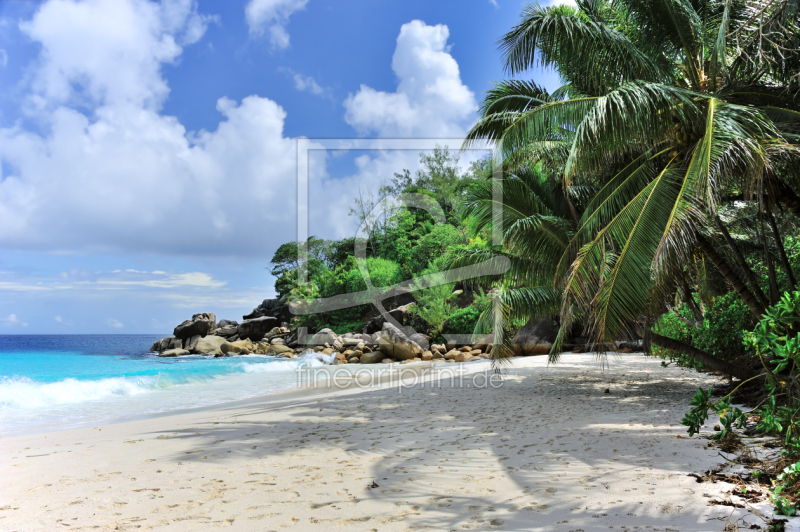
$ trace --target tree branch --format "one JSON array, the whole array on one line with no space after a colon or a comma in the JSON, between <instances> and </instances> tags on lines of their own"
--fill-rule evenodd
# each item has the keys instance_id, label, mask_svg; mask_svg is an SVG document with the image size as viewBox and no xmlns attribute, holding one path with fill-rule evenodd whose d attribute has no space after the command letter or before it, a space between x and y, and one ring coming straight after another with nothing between
<instances>
[{"instance_id":1,"label":"tree branch","mask_svg":"<svg viewBox=\"0 0 800 532\"><path fill-rule=\"evenodd\" d=\"M747 263L744 257L722 221L717 214L715 221L726 242L731 249L734 258L750 286L753 293L758 300L762 307L766 308L769 304L765 295L758 284L754 274L752 270Z\"/></svg>"},{"instance_id":2,"label":"tree branch","mask_svg":"<svg viewBox=\"0 0 800 532\"><path fill-rule=\"evenodd\" d=\"M778 251L782 266L786 273L790 284L789 288L792 292L797 284L790 264L787 257L783 241L779 232L776 221L771 211L767 209L767 216Z\"/></svg>"},{"instance_id":3,"label":"tree branch","mask_svg":"<svg viewBox=\"0 0 800 532\"><path fill-rule=\"evenodd\" d=\"M698 244L701 249L718 270L733 287L754 315L759 321L764 312L764 308L737 274L733 272L727 262L713 247L703 236L698 238Z\"/></svg>"},{"instance_id":4,"label":"tree branch","mask_svg":"<svg viewBox=\"0 0 800 532\"><path fill-rule=\"evenodd\" d=\"M713 370L744 380L748 379L757 375L753 370L726 361L678 340L672 339L653 332L651 339L654 345L691 356L704 365Z\"/></svg>"}]
</instances>

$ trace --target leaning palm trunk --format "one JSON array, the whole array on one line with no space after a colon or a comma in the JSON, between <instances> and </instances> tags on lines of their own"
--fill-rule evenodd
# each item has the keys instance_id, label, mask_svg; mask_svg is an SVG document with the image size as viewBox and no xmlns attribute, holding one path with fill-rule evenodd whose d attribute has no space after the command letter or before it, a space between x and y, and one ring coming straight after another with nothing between
<instances>
[{"instance_id":1,"label":"leaning palm trunk","mask_svg":"<svg viewBox=\"0 0 800 532\"><path fill-rule=\"evenodd\" d=\"M731 269L725 260L711 245L711 244L702 237L698 239L698 245L704 253L739 295L757 319L761 319L761 317L764 312L764 308L745 284Z\"/></svg>"},{"instance_id":2,"label":"leaning palm trunk","mask_svg":"<svg viewBox=\"0 0 800 532\"><path fill-rule=\"evenodd\" d=\"M781 264L787 276L789 284L789 291L795 291L796 282L793 271L789 262L785 249L775 218L770 210L766 210L768 219L779 254Z\"/></svg>"},{"instance_id":3,"label":"leaning palm trunk","mask_svg":"<svg viewBox=\"0 0 800 532\"><path fill-rule=\"evenodd\" d=\"M706 352L674 339L663 336L653 332L650 337L652 344L684 354L689 355L709 368L716 371L744 380L756 376L757 373L748 368L737 365L714 356Z\"/></svg>"},{"instance_id":4,"label":"leaning palm trunk","mask_svg":"<svg viewBox=\"0 0 800 532\"><path fill-rule=\"evenodd\" d=\"M758 300L762 307L766 308L769 304L763 292L758 284L754 274L744 257L719 216L715 216L715 221L729 248L736 262L749 283L754 295Z\"/></svg>"},{"instance_id":5,"label":"leaning palm trunk","mask_svg":"<svg viewBox=\"0 0 800 532\"><path fill-rule=\"evenodd\" d=\"M795 216L800 217L800 197L784 182L778 179L774 179L769 182L775 189L777 196L780 200Z\"/></svg>"}]
</instances>

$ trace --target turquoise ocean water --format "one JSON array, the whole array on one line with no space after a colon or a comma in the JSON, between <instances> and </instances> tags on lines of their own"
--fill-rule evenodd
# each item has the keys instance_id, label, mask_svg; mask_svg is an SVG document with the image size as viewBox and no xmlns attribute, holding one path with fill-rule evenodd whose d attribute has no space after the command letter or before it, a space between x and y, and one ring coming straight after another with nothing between
<instances>
[{"instance_id":1,"label":"turquoise ocean water","mask_svg":"<svg viewBox=\"0 0 800 532\"><path fill-rule=\"evenodd\" d=\"M299 360L288 360L256 355L225 358L194 356L175 358L158 358L147 351L159 336L141 335L15 335L0 337L0 435L8 435L139 417L188 408L207 406L292 389L298 382L298 368L324 364L315 355Z\"/></svg>"}]
</instances>

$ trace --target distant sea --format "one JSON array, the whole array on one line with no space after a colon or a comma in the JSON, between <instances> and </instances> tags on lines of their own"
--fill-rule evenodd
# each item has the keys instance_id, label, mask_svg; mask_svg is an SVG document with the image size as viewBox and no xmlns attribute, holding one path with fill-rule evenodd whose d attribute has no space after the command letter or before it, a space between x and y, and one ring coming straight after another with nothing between
<instances>
[{"instance_id":1,"label":"distant sea","mask_svg":"<svg viewBox=\"0 0 800 532\"><path fill-rule=\"evenodd\" d=\"M159 358L148 352L152 342L164 335L0 335L0 436L72 427L86 424L134 418L166 412L227 402L291 389L297 385L297 368L301 365L322 365L316 358L309 356L302 360L288 360L256 355L221 358L194 356L174 358Z\"/></svg>"}]
</instances>

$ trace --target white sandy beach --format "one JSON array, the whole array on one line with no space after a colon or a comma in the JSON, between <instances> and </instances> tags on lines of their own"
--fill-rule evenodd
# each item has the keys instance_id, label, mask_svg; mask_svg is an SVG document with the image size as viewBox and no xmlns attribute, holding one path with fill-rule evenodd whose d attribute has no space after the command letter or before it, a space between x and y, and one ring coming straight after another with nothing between
<instances>
[{"instance_id":1,"label":"white sandy beach","mask_svg":"<svg viewBox=\"0 0 800 532\"><path fill-rule=\"evenodd\" d=\"M285 397L149 419L0 439L0 530L197 530L227 527L237 530L504 530L722 530L728 517L735 520L747 513L727 506L708 506L709 498L731 487L725 484L698 483L687 473L702 472L723 461L704 438L687 438L679 422L695 389L714 383L714 377L678 367L660 368L660 360L631 354L612 359L604 371L592 355L565 355L559 365L548 367L545 357L515 359L500 388L476 388L470 378L461 386L419 386L399 392L396 386L336 390L308 397ZM488 369L488 362L467 364L471 372ZM747 523L760 523L750 515Z\"/></svg>"}]
</instances>

